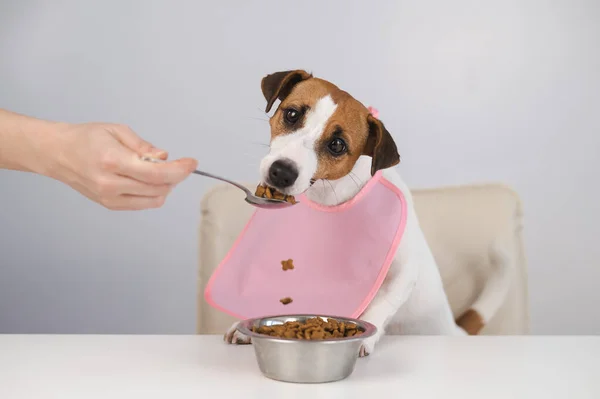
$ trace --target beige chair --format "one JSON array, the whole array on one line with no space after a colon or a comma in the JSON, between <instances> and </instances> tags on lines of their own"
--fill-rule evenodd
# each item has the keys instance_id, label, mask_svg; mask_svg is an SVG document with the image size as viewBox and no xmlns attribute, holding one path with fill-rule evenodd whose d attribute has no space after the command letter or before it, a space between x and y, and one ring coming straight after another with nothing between
<instances>
[{"instance_id":1,"label":"beige chair","mask_svg":"<svg viewBox=\"0 0 600 399\"><path fill-rule=\"evenodd\" d=\"M500 242L513 268L513 282L505 300L496 314L480 333L486 335L528 334L529 330L529 315L526 262L522 238L522 210L520 201L515 192L502 185L476 185L412 191L416 209L423 230L437 260L455 318L470 307L480 292L491 265L488 251L493 242ZM214 309L203 300L204 288L213 271L224 257L248 220L254 209L243 201L244 195L240 190L227 185L219 185L205 195L201 203L202 218L200 228L197 333L202 334L222 334L230 327L234 319Z\"/></svg>"}]
</instances>

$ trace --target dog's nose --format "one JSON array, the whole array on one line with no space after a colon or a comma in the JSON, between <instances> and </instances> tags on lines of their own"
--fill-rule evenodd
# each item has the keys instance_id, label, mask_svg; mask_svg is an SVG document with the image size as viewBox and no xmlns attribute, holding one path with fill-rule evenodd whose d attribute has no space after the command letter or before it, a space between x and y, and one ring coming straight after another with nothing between
<instances>
[{"instance_id":1,"label":"dog's nose","mask_svg":"<svg viewBox=\"0 0 600 399\"><path fill-rule=\"evenodd\" d=\"M271 184L277 188L285 188L293 185L296 180L298 176L298 172L294 165L288 162L282 160L278 160L273 163L270 167L269 172L269 177Z\"/></svg>"}]
</instances>

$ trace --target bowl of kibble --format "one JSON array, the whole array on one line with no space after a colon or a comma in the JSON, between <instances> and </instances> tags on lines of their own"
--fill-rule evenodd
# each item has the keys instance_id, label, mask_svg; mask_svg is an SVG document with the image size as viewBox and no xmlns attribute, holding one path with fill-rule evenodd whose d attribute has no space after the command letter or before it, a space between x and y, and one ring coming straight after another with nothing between
<instances>
[{"instance_id":1,"label":"bowl of kibble","mask_svg":"<svg viewBox=\"0 0 600 399\"><path fill-rule=\"evenodd\" d=\"M259 367L264 376L279 381L298 383L323 383L341 380L351 375L357 361L362 342L377 332L376 326L360 320L340 317L313 315L284 315L245 320L238 325L238 330L243 334L251 337Z\"/></svg>"}]
</instances>

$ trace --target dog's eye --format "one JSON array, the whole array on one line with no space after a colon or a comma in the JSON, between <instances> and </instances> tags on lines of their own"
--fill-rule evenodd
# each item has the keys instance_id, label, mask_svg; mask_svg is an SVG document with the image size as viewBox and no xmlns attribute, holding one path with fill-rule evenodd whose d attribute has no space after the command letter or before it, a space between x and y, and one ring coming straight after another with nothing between
<instances>
[{"instance_id":1,"label":"dog's eye","mask_svg":"<svg viewBox=\"0 0 600 399\"><path fill-rule=\"evenodd\" d=\"M346 143L340 138L334 138L328 145L328 149L332 154L337 156L341 155L346 152L347 148Z\"/></svg>"},{"instance_id":2,"label":"dog's eye","mask_svg":"<svg viewBox=\"0 0 600 399\"><path fill-rule=\"evenodd\" d=\"M290 124L295 124L299 119L301 115L300 112L294 109L288 109L284 111L284 117L286 121Z\"/></svg>"}]
</instances>

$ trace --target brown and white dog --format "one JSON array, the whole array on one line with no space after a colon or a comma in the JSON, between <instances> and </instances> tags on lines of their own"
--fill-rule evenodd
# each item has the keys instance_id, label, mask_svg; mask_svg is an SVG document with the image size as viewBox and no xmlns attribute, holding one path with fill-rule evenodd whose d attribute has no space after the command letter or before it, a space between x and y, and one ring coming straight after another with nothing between
<instances>
[{"instance_id":1,"label":"brown and white dog","mask_svg":"<svg viewBox=\"0 0 600 399\"><path fill-rule=\"evenodd\" d=\"M486 287L470 309L455 321L444 290L437 265L419 225L410 191L393 167L399 163L400 159L395 142L381 121L373 116L365 106L330 82L316 78L302 70L276 72L263 78L261 88L267 102L266 112L270 111L277 99L282 101L270 119L271 135L270 151L261 162L260 171L263 182L288 195L306 194L308 198L323 205L336 205L344 202L356 195L375 172L382 169L385 177L403 192L407 203L407 220L404 234L385 280L375 297L360 318L378 326L379 333L365 342L360 352L361 357L370 354L383 333L423 335L455 335L476 334L496 312L507 292L509 280L505 267L496 267L496 273L486 282ZM250 339L236 331L236 322L225 335L226 342L237 344L250 343ZM324 184L313 184L321 179Z\"/></svg>"}]
</instances>

